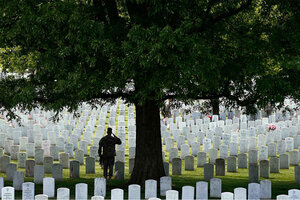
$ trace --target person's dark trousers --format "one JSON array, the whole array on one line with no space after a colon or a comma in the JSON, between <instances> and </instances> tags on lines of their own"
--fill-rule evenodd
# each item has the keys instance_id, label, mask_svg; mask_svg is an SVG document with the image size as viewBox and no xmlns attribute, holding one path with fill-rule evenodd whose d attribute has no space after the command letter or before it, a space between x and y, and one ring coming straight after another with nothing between
<instances>
[{"instance_id":1,"label":"person's dark trousers","mask_svg":"<svg viewBox=\"0 0 300 200\"><path fill-rule=\"evenodd\" d=\"M105 157L107 158L103 158L103 163L104 167L103 170L104 168L103 174L106 179L107 177L107 172L109 169L109 177L112 177L113 173L114 159L114 157Z\"/></svg>"}]
</instances>

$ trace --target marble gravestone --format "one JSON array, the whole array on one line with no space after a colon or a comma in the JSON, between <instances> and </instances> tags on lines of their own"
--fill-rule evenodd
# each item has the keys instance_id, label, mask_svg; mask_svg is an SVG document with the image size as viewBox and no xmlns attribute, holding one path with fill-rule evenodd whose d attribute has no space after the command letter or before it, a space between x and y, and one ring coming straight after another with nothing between
<instances>
[{"instance_id":1,"label":"marble gravestone","mask_svg":"<svg viewBox=\"0 0 300 200\"><path fill-rule=\"evenodd\" d=\"M141 186L136 184L132 184L128 186L128 200L140 200L141 198Z\"/></svg>"},{"instance_id":2,"label":"marble gravestone","mask_svg":"<svg viewBox=\"0 0 300 200\"><path fill-rule=\"evenodd\" d=\"M84 183L79 183L75 185L75 199L78 200L87 200L88 196L88 185Z\"/></svg>"},{"instance_id":3,"label":"marble gravestone","mask_svg":"<svg viewBox=\"0 0 300 200\"><path fill-rule=\"evenodd\" d=\"M197 155L197 167L203 167L204 165L207 161L207 153L205 152L198 152Z\"/></svg>"},{"instance_id":4,"label":"marble gravestone","mask_svg":"<svg viewBox=\"0 0 300 200\"><path fill-rule=\"evenodd\" d=\"M73 160L70 162L70 178L80 178L80 165L79 161Z\"/></svg>"},{"instance_id":5,"label":"marble gravestone","mask_svg":"<svg viewBox=\"0 0 300 200\"><path fill-rule=\"evenodd\" d=\"M270 173L279 173L280 171L280 167L279 158L275 157L271 157L270 160Z\"/></svg>"},{"instance_id":6,"label":"marble gravestone","mask_svg":"<svg viewBox=\"0 0 300 200\"><path fill-rule=\"evenodd\" d=\"M14 173L13 180L13 186L15 190L22 190L22 185L24 182L24 172L22 171L17 171Z\"/></svg>"},{"instance_id":7,"label":"marble gravestone","mask_svg":"<svg viewBox=\"0 0 300 200\"><path fill-rule=\"evenodd\" d=\"M209 163L205 163L207 164L204 164L204 180L207 181L208 181L214 177L214 165Z\"/></svg>"},{"instance_id":8,"label":"marble gravestone","mask_svg":"<svg viewBox=\"0 0 300 200\"><path fill-rule=\"evenodd\" d=\"M194 171L194 156L186 156L185 159L185 170L188 171Z\"/></svg>"},{"instance_id":9,"label":"marble gravestone","mask_svg":"<svg viewBox=\"0 0 300 200\"><path fill-rule=\"evenodd\" d=\"M118 161L116 162L115 163L115 175L116 173L115 178L117 180L124 180L125 174L125 163L123 162Z\"/></svg>"},{"instance_id":10,"label":"marble gravestone","mask_svg":"<svg viewBox=\"0 0 300 200\"><path fill-rule=\"evenodd\" d=\"M34 177L34 171L35 161L33 160L26 160L25 172L25 176L28 177Z\"/></svg>"},{"instance_id":11,"label":"marble gravestone","mask_svg":"<svg viewBox=\"0 0 300 200\"><path fill-rule=\"evenodd\" d=\"M157 197L157 181L155 180L149 179L151 180L146 180L145 183L145 198L148 199L153 197Z\"/></svg>"},{"instance_id":12,"label":"marble gravestone","mask_svg":"<svg viewBox=\"0 0 300 200\"><path fill-rule=\"evenodd\" d=\"M161 177L160 180L160 196L166 196L166 191L171 190L172 188L172 178L168 176L163 176L165 177Z\"/></svg>"},{"instance_id":13,"label":"marble gravestone","mask_svg":"<svg viewBox=\"0 0 300 200\"><path fill-rule=\"evenodd\" d=\"M4 186L4 178L2 177L0 177L0 198L2 195L2 189Z\"/></svg>"},{"instance_id":14,"label":"marble gravestone","mask_svg":"<svg viewBox=\"0 0 300 200\"><path fill-rule=\"evenodd\" d=\"M56 181L61 181L63 178L63 168L61 164L53 164L52 172L52 176L55 180Z\"/></svg>"},{"instance_id":15,"label":"marble gravestone","mask_svg":"<svg viewBox=\"0 0 300 200\"><path fill-rule=\"evenodd\" d=\"M234 199L239 200L237 199L246 200L247 198L247 189L239 187L240 188L235 188L234 191Z\"/></svg>"},{"instance_id":16,"label":"marble gravestone","mask_svg":"<svg viewBox=\"0 0 300 200\"><path fill-rule=\"evenodd\" d=\"M52 172L53 162L53 157L47 156L48 157L44 157L44 167L45 173L51 173Z\"/></svg>"},{"instance_id":17,"label":"marble gravestone","mask_svg":"<svg viewBox=\"0 0 300 200\"><path fill-rule=\"evenodd\" d=\"M12 187L3 187L2 190L2 194L1 199L4 200L14 200L15 198L15 189Z\"/></svg>"},{"instance_id":18,"label":"marble gravestone","mask_svg":"<svg viewBox=\"0 0 300 200\"><path fill-rule=\"evenodd\" d=\"M222 187L222 183L221 179L215 178L214 178L210 180L210 197L220 198L221 197Z\"/></svg>"},{"instance_id":19,"label":"marble gravestone","mask_svg":"<svg viewBox=\"0 0 300 200\"><path fill-rule=\"evenodd\" d=\"M259 180L259 169L258 164L254 163L249 163L249 169L248 173L249 181L251 184L252 182L257 183Z\"/></svg>"},{"instance_id":20,"label":"marble gravestone","mask_svg":"<svg viewBox=\"0 0 300 200\"><path fill-rule=\"evenodd\" d=\"M168 190L166 193L166 200L178 200L179 198L179 192L175 190Z\"/></svg>"},{"instance_id":21,"label":"marble gravestone","mask_svg":"<svg viewBox=\"0 0 300 200\"><path fill-rule=\"evenodd\" d=\"M13 163L9 163L7 166L6 176L6 180L9 181L13 181L14 175L17 170L17 165Z\"/></svg>"},{"instance_id":22,"label":"marble gravestone","mask_svg":"<svg viewBox=\"0 0 300 200\"><path fill-rule=\"evenodd\" d=\"M271 184L272 185L271 181L267 180L263 180L261 181L260 182L260 198L263 199L271 199L272 197L272 188Z\"/></svg>"},{"instance_id":23,"label":"marble gravestone","mask_svg":"<svg viewBox=\"0 0 300 200\"><path fill-rule=\"evenodd\" d=\"M43 181L43 194L47 195L49 197L54 197L55 195L55 182L54 178L46 177L48 178L44 178Z\"/></svg>"},{"instance_id":24,"label":"marble gravestone","mask_svg":"<svg viewBox=\"0 0 300 200\"><path fill-rule=\"evenodd\" d=\"M175 175L181 175L182 171L182 160L179 158L174 158L172 161L172 174Z\"/></svg>"},{"instance_id":25,"label":"marble gravestone","mask_svg":"<svg viewBox=\"0 0 300 200\"><path fill-rule=\"evenodd\" d=\"M261 191L260 190L260 184L256 183L249 183L248 186L248 199L251 200L259 200L260 198Z\"/></svg>"},{"instance_id":26,"label":"marble gravestone","mask_svg":"<svg viewBox=\"0 0 300 200\"><path fill-rule=\"evenodd\" d=\"M237 171L236 168L236 157L234 156L229 156L227 160L227 172L236 172Z\"/></svg>"},{"instance_id":27,"label":"marble gravestone","mask_svg":"<svg viewBox=\"0 0 300 200\"><path fill-rule=\"evenodd\" d=\"M230 192L222 192L221 195L221 199L224 200L233 200L234 194Z\"/></svg>"},{"instance_id":28,"label":"marble gravestone","mask_svg":"<svg viewBox=\"0 0 300 200\"><path fill-rule=\"evenodd\" d=\"M18 153L18 167L21 168L25 168L26 166L27 154L25 153L22 152Z\"/></svg>"},{"instance_id":29,"label":"marble gravestone","mask_svg":"<svg viewBox=\"0 0 300 200\"><path fill-rule=\"evenodd\" d=\"M43 183L43 179L45 175L45 173L44 166L41 166L38 165L34 166L34 183L39 184Z\"/></svg>"},{"instance_id":30,"label":"marble gravestone","mask_svg":"<svg viewBox=\"0 0 300 200\"><path fill-rule=\"evenodd\" d=\"M26 182L22 184L22 199L25 200L34 200L35 194L35 184L31 182Z\"/></svg>"},{"instance_id":31,"label":"marble gravestone","mask_svg":"<svg viewBox=\"0 0 300 200\"><path fill-rule=\"evenodd\" d=\"M215 166L216 170L215 168L216 172L216 176L225 176L225 160L221 158L217 158L219 159L216 159L216 166L215 164L216 168Z\"/></svg>"},{"instance_id":32,"label":"marble gravestone","mask_svg":"<svg viewBox=\"0 0 300 200\"><path fill-rule=\"evenodd\" d=\"M95 178L94 181L94 196L101 196L105 197L106 195L106 179L104 178Z\"/></svg>"},{"instance_id":33,"label":"marble gravestone","mask_svg":"<svg viewBox=\"0 0 300 200\"><path fill-rule=\"evenodd\" d=\"M2 173L6 173L7 171L7 167L10 162L10 156L2 156L0 159L0 168Z\"/></svg>"},{"instance_id":34,"label":"marble gravestone","mask_svg":"<svg viewBox=\"0 0 300 200\"><path fill-rule=\"evenodd\" d=\"M182 198L180 199L185 200L190 200L196 198L194 197L195 189L195 188L191 186L183 186L182 189Z\"/></svg>"},{"instance_id":35,"label":"marble gravestone","mask_svg":"<svg viewBox=\"0 0 300 200\"><path fill-rule=\"evenodd\" d=\"M48 196L44 194L40 194L35 196L35 200L48 200Z\"/></svg>"},{"instance_id":36,"label":"marble gravestone","mask_svg":"<svg viewBox=\"0 0 300 200\"><path fill-rule=\"evenodd\" d=\"M116 188L117 189L112 189L111 192L111 200L123 200L124 198L124 191L122 189Z\"/></svg>"},{"instance_id":37,"label":"marble gravestone","mask_svg":"<svg viewBox=\"0 0 300 200\"><path fill-rule=\"evenodd\" d=\"M95 174L95 158L91 157L87 157L86 160L86 167L85 165L86 169L86 174ZM94 195L97 196L99 195Z\"/></svg>"},{"instance_id":38,"label":"marble gravestone","mask_svg":"<svg viewBox=\"0 0 300 200\"><path fill-rule=\"evenodd\" d=\"M203 181L198 181L196 184L196 198L197 200L200 199L208 199L208 183Z\"/></svg>"},{"instance_id":39,"label":"marble gravestone","mask_svg":"<svg viewBox=\"0 0 300 200\"><path fill-rule=\"evenodd\" d=\"M259 169L260 173L260 177L265 178L269 178L270 172L270 167L269 160L261 160L260 163L260 171Z\"/></svg>"},{"instance_id":40,"label":"marble gravestone","mask_svg":"<svg viewBox=\"0 0 300 200\"><path fill-rule=\"evenodd\" d=\"M66 188L58 188L57 191L57 200L69 200L70 198L70 189Z\"/></svg>"}]
</instances>

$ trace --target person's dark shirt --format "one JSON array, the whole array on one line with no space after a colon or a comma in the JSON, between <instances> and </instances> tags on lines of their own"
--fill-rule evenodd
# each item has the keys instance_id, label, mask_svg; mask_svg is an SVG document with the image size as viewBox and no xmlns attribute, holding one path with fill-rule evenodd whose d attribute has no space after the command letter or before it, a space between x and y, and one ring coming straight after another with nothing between
<instances>
[{"instance_id":1,"label":"person's dark shirt","mask_svg":"<svg viewBox=\"0 0 300 200\"><path fill-rule=\"evenodd\" d=\"M99 144L99 148L98 152L99 156L108 157L114 157L116 154L115 150L115 146L116 144L120 145L122 143L120 139L118 137L110 135L106 135L100 140ZM103 152L102 150L103 147Z\"/></svg>"}]
</instances>

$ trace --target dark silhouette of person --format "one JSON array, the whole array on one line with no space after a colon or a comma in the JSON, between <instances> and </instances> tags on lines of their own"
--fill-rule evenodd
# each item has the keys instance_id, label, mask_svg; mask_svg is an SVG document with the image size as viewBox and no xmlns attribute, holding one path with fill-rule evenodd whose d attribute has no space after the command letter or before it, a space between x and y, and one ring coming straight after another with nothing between
<instances>
[{"instance_id":1,"label":"dark silhouette of person","mask_svg":"<svg viewBox=\"0 0 300 200\"><path fill-rule=\"evenodd\" d=\"M122 143L120 139L112 133L112 128L108 127L107 131L107 135L103 137L102 138L99 143L99 147L98 152L100 159L100 165L103 166L103 174L106 179L107 179L107 175L109 176L109 179L110 181L113 174L113 169L115 157L116 156L115 147L116 144L120 145ZM107 174L108 170L109 168L109 174L108 174ZM103 152L102 150L103 147Z\"/></svg>"}]
</instances>

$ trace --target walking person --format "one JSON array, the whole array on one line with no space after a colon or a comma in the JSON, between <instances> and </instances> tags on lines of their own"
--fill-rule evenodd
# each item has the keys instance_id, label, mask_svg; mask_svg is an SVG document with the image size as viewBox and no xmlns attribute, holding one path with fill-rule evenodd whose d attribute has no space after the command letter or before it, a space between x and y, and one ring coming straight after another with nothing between
<instances>
[{"instance_id":1,"label":"walking person","mask_svg":"<svg viewBox=\"0 0 300 200\"><path fill-rule=\"evenodd\" d=\"M113 169L115 157L116 156L115 147L116 144L120 145L121 144L121 140L116 136L112 133L112 128L108 127L107 131L107 135L103 137L102 138L99 143L99 148L98 152L100 159L100 165L103 166L103 174L106 179L107 179L107 175L109 178L110 181L113 174ZM109 173L108 175L108 171L109 169ZM102 150L103 147L103 152Z\"/></svg>"}]
</instances>

